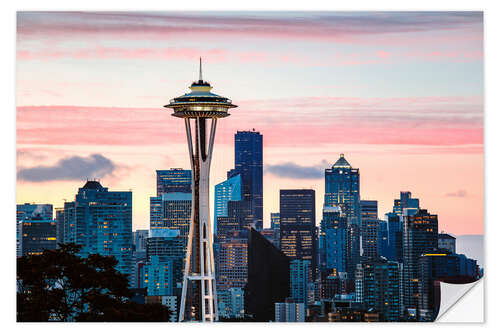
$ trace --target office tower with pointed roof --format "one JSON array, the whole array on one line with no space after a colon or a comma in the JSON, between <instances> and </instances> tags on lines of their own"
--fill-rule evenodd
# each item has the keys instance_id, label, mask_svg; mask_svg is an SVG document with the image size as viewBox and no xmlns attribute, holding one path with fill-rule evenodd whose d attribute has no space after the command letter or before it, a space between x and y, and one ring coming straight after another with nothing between
<instances>
[{"instance_id":1,"label":"office tower with pointed roof","mask_svg":"<svg viewBox=\"0 0 500 333\"><path fill-rule=\"evenodd\" d=\"M343 154L340 154L339 158L331 168L325 170L325 190L324 205L332 207L340 207L346 216L349 224L356 224L361 227L360 190L360 176L359 169L353 167L348 163Z\"/></svg>"},{"instance_id":2,"label":"office tower with pointed roof","mask_svg":"<svg viewBox=\"0 0 500 333\"><path fill-rule=\"evenodd\" d=\"M209 212L209 177L217 120L229 116L228 109L236 107L230 99L211 93L212 86L202 78L201 57L199 79L190 86L191 92L172 99L165 107L173 109L172 116L184 119L187 137L192 174L192 210L187 248L179 317L179 321L190 320L188 321L212 322L218 320L215 286L215 273L211 226Z\"/></svg>"}]
</instances>

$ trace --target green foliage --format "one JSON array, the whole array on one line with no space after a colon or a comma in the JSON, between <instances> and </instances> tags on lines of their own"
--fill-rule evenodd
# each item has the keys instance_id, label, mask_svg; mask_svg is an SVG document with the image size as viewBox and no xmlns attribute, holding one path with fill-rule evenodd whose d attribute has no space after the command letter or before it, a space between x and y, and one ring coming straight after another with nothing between
<instances>
[{"instance_id":1,"label":"green foliage","mask_svg":"<svg viewBox=\"0 0 500 333\"><path fill-rule=\"evenodd\" d=\"M160 304L147 304L143 305L132 302L133 292L129 289L127 276L114 269L117 262L115 257L93 254L85 258L78 256L81 246L74 244L59 244L61 248L54 250L46 250L42 255L20 257L17 261L17 321L50 321L169 321L171 312L168 308Z\"/></svg>"}]
</instances>

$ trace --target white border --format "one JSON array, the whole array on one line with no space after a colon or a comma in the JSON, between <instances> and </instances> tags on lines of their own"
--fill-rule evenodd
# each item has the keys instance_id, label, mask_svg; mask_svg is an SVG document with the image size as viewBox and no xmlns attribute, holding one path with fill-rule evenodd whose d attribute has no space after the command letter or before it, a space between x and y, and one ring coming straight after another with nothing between
<instances>
[{"instance_id":1,"label":"white border","mask_svg":"<svg viewBox=\"0 0 500 333\"><path fill-rule=\"evenodd\" d=\"M2 101L4 105L1 114L2 170L3 178L0 202L3 222L5 226L2 245L3 265L4 271L1 285L3 289L1 314L4 332L19 331L55 332L71 330L88 331L91 325L92 329L119 326L121 330L134 332L141 329L160 329L190 331L203 329L204 332L247 330L258 330L284 329L302 332L306 326L296 325L261 324L257 325L225 324L206 325L160 326L165 324L89 324L85 325L47 324L15 324L15 284L14 231L14 218L15 188L15 48L16 10L485 10L485 16L485 141L485 191L486 222L485 228L487 253L496 253L491 240L499 234L494 204L498 198L499 180L498 145L500 141L499 120L500 109L498 101L499 73L498 33L500 29L500 13L495 10L497 1L423 0L416 2L389 0L368 1L357 1L353 0L337 2L308 0L309 1L270 1L256 0L249 2L202 0L163 2L144 0L139 1L123 0L111 2L88 0L84 2L23 0L15 2L6 1L2 3L1 17L2 49ZM493 303L488 305L485 312L486 325L428 324L426 330L449 328L455 331L467 331L488 328L493 325L494 318L488 317L488 309L492 308L494 313ZM488 292L486 300L489 304L498 299L492 295L498 295L498 283L488 284L488 281L497 281L497 268L488 260L485 269ZM367 324L371 330L422 330L421 324ZM349 329L353 324L330 324L326 325L306 323L307 327L316 330Z\"/></svg>"}]
</instances>

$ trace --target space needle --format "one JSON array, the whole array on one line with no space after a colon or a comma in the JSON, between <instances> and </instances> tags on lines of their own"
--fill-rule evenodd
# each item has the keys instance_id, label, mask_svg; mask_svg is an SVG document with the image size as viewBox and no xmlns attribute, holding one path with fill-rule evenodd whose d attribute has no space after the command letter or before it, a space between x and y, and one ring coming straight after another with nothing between
<instances>
[{"instance_id":1,"label":"space needle","mask_svg":"<svg viewBox=\"0 0 500 333\"><path fill-rule=\"evenodd\" d=\"M200 57L199 80L192 83L190 87L191 92L170 100L169 104L163 107L174 109L172 116L184 119L192 172L192 209L187 247L179 316L179 322L185 321L213 322L218 320L214 257L212 241L212 235L209 211L209 182L210 168L217 122L218 118L223 118L229 116L228 109L237 107L230 99L211 93L212 86L202 78L202 66Z\"/></svg>"}]
</instances>

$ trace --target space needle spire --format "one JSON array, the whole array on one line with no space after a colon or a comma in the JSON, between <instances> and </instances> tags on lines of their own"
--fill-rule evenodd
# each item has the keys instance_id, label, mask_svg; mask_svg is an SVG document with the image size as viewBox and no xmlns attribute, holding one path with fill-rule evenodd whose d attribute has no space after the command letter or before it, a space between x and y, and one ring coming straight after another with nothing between
<instances>
[{"instance_id":1,"label":"space needle spire","mask_svg":"<svg viewBox=\"0 0 500 333\"><path fill-rule=\"evenodd\" d=\"M199 81L203 81L202 78L202 59L200 56L199 63Z\"/></svg>"},{"instance_id":2,"label":"space needle spire","mask_svg":"<svg viewBox=\"0 0 500 333\"><path fill-rule=\"evenodd\" d=\"M190 88L190 92L178 97L171 99L169 104L163 107L174 109L172 116L184 119L187 137L189 155L192 171L192 209L186 253L186 257L179 314L179 321L190 321L213 322L218 320L214 257L209 209L209 177L217 120L229 116L228 109L237 107L230 99L211 93L212 86L202 78L202 65L200 56L199 75L199 81L193 82Z\"/></svg>"}]
</instances>

